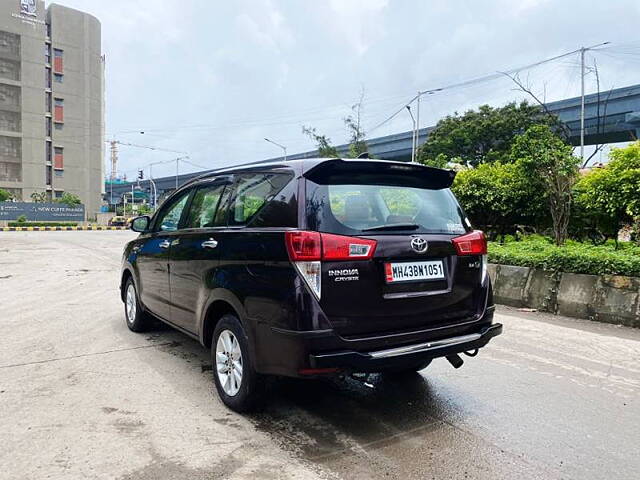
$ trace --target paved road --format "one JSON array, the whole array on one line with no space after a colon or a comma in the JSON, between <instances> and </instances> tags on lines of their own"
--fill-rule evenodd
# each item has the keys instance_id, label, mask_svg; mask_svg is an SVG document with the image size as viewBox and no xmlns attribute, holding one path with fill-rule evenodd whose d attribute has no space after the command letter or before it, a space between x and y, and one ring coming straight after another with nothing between
<instances>
[{"instance_id":1,"label":"paved road","mask_svg":"<svg viewBox=\"0 0 640 480\"><path fill-rule=\"evenodd\" d=\"M0 477L4 479L79 478L120 479L316 478L577 479L638 479L640 470L640 330L499 309L498 320L505 324L505 333L458 371L441 359L419 374L399 381L376 376L369 387L355 381L335 382L278 381L271 386L270 404L262 414L242 417L225 409L214 392L208 354L195 342L174 331L161 327L145 335L128 332L116 289L122 245L133 236L131 232L0 232Z\"/></svg>"}]
</instances>

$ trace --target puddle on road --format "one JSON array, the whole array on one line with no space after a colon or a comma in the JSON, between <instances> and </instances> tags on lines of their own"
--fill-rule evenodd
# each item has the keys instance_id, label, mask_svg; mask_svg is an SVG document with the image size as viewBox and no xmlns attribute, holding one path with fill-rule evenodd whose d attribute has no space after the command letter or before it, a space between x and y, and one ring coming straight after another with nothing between
<instances>
[{"instance_id":1,"label":"puddle on road","mask_svg":"<svg viewBox=\"0 0 640 480\"><path fill-rule=\"evenodd\" d=\"M285 379L279 380L272 390L265 411L251 417L257 428L271 435L284 447L294 450L305 459L315 461L345 450L351 450L359 445L382 443L414 436L421 436L435 424L441 424L439 419L447 415L439 399L435 397L427 380L419 374L406 375L401 381L394 381L382 375L376 375L371 377L372 389L352 379L326 381Z\"/></svg>"}]
</instances>

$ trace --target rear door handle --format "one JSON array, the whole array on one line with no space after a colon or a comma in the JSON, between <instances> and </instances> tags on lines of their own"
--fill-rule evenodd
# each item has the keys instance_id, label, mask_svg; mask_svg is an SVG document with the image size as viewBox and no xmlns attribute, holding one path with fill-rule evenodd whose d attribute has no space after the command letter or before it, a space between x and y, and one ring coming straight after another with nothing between
<instances>
[{"instance_id":1,"label":"rear door handle","mask_svg":"<svg viewBox=\"0 0 640 480\"><path fill-rule=\"evenodd\" d=\"M203 242L202 242L201 246L204 248L208 248L212 249L217 247L218 243L215 239L211 238L210 239Z\"/></svg>"},{"instance_id":2,"label":"rear door handle","mask_svg":"<svg viewBox=\"0 0 640 480\"><path fill-rule=\"evenodd\" d=\"M165 240L159 243L159 247L165 249L170 247L170 243L169 240Z\"/></svg>"}]
</instances>

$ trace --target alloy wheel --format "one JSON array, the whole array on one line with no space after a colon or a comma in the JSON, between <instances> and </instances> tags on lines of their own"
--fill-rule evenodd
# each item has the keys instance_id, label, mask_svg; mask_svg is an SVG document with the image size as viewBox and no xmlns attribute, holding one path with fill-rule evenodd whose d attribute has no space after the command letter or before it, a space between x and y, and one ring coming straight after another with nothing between
<instances>
[{"instance_id":1,"label":"alloy wheel","mask_svg":"<svg viewBox=\"0 0 640 480\"><path fill-rule=\"evenodd\" d=\"M220 384L227 395L231 396L235 396L240 389L242 381L243 371L242 353L239 342L233 332L229 330L223 330L219 336L216 345L216 371Z\"/></svg>"},{"instance_id":2,"label":"alloy wheel","mask_svg":"<svg viewBox=\"0 0 640 480\"><path fill-rule=\"evenodd\" d=\"M136 294L134 285L131 282L128 286L126 293L126 309L127 319L129 323L133 323L135 320L137 307L136 298Z\"/></svg>"}]
</instances>

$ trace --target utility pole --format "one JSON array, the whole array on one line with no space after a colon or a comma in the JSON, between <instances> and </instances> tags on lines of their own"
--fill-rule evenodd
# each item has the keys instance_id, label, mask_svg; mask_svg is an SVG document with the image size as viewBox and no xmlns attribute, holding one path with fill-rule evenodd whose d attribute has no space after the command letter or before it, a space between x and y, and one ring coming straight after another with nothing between
<instances>
[{"instance_id":1,"label":"utility pole","mask_svg":"<svg viewBox=\"0 0 640 480\"><path fill-rule=\"evenodd\" d=\"M179 167L179 162L180 158L179 157L175 159L176 163L176 167L175 184L175 188L176 190L178 189L178 185Z\"/></svg>"},{"instance_id":2,"label":"utility pole","mask_svg":"<svg viewBox=\"0 0 640 480\"><path fill-rule=\"evenodd\" d=\"M580 126L580 156L583 162L584 160L584 137L585 115L585 53L586 49L582 46L580 50L581 64L581 103Z\"/></svg>"},{"instance_id":3,"label":"utility pole","mask_svg":"<svg viewBox=\"0 0 640 480\"><path fill-rule=\"evenodd\" d=\"M415 162L416 146L416 121L411 110L411 109L410 105L406 105L406 108L410 115L413 123L412 138L412 149L411 162L413 163Z\"/></svg>"},{"instance_id":4,"label":"utility pole","mask_svg":"<svg viewBox=\"0 0 640 480\"><path fill-rule=\"evenodd\" d=\"M416 125L415 140L415 146L416 150L415 161L417 161L417 153L419 146L419 141L420 119L420 100L421 96L420 92L418 92L417 101Z\"/></svg>"},{"instance_id":5,"label":"utility pole","mask_svg":"<svg viewBox=\"0 0 640 480\"><path fill-rule=\"evenodd\" d=\"M599 44L580 48L581 78L581 102L580 125L580 156L584 165L584 147L585 125L585 52L611 43L608 41Z\"/></svg>"}]
</instances>

